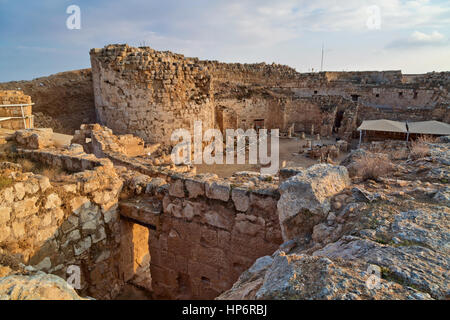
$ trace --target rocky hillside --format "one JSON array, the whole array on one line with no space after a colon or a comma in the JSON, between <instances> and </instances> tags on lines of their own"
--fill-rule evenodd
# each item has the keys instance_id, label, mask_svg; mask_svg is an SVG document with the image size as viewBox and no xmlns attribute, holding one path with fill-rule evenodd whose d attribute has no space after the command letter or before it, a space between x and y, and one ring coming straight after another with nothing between
<instances>
[{"instance_id":1,"label":"rocky hillside","mask_svg":"<svg viewBox=\"0 0 450 320\"><path fill-rule=\"evenodd\" d=\"M54 74L47 77L42 77L29 81L16 81L0 83L0 90L20 90L31 97L33 104L33 113L35 117L35 127L50 127L56 132L68 134L73 134L75 130L79 128L81 123L94 123L96 118L95 115L94 98L91 69L83 69Z\"/></svg>"},{"instance_id":2,"label":"rocky hillside","mask_svg":"<svg viewBox=\"0 0 450 320\"><path fill-rule=\"evenodd\" d=\"M280 185L281 196L278 207L285 242L273 255L259 258L252 267L243 273L231 289L221 295L218 299L448 299L450 295L449 269L450 263L450 186L450 146L447 136L440 140L447 143L426 143L427 152L419 157L410 155L393 162L385 176L366 178L358 176L358 159L377 158L381 159L387 156L360 150L353 153L342 163L351 169L352 183L348 182L347 168L320 165L301 171Z\"/></svg>"}]
</instances>

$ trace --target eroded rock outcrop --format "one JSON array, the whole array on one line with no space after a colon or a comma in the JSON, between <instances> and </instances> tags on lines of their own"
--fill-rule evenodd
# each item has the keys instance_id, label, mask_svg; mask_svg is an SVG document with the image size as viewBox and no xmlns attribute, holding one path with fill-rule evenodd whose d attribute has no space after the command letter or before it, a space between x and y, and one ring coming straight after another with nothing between
<instances>
[{"instance_id":1,"label":"eroded rock outcrop","mask_svg":"<svg viewBox=\"0 0 450 320\"><path fill-rule=\"evenodd\" d=\"M231 289L220 295L217 299L448 299L450 292L448 273L450 266L449 244L450 236L450 212L446 196L447 189L445 180L440 180L432 173L438 169L444 176L450 172L450 167L446 165L448 144L430 145L430 153L438 156L439 160L428 157L413 161L398 162L396 175L402 174L405 179L381 178L377 181L371 180L348 186L330 198L331 207L326 219L314 224L312 237L294 237L295 233L303 235L305 230L301 226L291 229L293 240L286 241L273 255L259 258L252 267L243 273ZM405 180L411 177L418 178L417 171L423 180ZM407 162L408 168L402 166Z\"/></svg>"},{"instance_id":2,"label":"eroded rock outcrop","mask_svg":"<svg viewBox=\"0 0 450 320\"><path fill-rule=\"evenodd\" d=\"M298 174L288 179L280 185L280 189L281 197L277 204L279 217L284 239L285 241L298 236L306 236L312 232L312 228L321 221L325 219L330 209L329 197L341 191L349 185L350 181L346 167L321 164L315 165L303 171L299 171Z\"/></svg>"}]
</instances>

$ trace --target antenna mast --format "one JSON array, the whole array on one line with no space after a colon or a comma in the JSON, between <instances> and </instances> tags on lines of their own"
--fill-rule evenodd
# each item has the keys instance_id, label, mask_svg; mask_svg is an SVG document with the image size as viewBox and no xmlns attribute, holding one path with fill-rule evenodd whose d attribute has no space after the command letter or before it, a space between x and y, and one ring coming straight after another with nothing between
<instances>
[{"instance_id":1,"label":"antenna mast","mask_svg":"<svg viewBox=\"0 0 450 320\"><path fill-rule=\"evenodd\" d=\"M324 45L322 42L322 48L321 63L321 72L323 71L323 67L324 53Z\"/></svg>"}]
</instances>

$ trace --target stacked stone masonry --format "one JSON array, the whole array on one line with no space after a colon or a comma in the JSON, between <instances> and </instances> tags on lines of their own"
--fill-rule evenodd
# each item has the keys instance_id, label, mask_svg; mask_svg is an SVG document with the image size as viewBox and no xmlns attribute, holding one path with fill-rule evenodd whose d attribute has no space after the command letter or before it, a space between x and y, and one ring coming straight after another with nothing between
<instances>
[{"instance_id":1,"label":"stacked stone masonry","mask_svg":"<svg viewBox=\"0 0 450 320\"><path fill-rule=\"evenodd\" d=\"M448 72L419 75L404 75L399 71L299 73L287 66L261 63L257 64L223 63L215 61L204 61L197 58L187 58L182 55L169 52L159 52L147 47L133 48L126 45L109 45L102 49L91 49L94 90L98 120L120 134L132 132L148 142L171 145L170 137L175 129L192 130L194 120L202 120L204 128L217 128L224 130L230 128L258 128L279 129L283 133L292 132L318 133L324 136L336 135L348 140L362 121L383 118L395 120L429 120L450 121L448 109L450 100Z\"/></svg>"},{"instance_id":2,"label":"stacked stone masonry","mask_svg":"<svg viewBox=\"0 0 450 320\"><path fill-rule=\"evenodd\" d=\"M0 121L0 128L10 129L12 130L23 129L25 125L27 128L32 128L33 124L32 107L31 103L32 103L30 96L26 95L21 91L13 90L0 90L0 114L0 118L12 118ZM3 105L16 105L19 104L28 104L22 108L18 107L1 107ZM25 119L22 118L24 115Z\"/></svg>"}]
</instances>

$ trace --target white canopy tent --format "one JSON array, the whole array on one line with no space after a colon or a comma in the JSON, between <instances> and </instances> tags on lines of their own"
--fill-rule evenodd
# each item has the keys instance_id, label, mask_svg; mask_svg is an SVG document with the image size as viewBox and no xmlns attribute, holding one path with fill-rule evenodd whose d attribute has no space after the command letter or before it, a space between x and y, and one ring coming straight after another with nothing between
<instances>
[{"instance_id":1,"label":"white canopy tent","mask_svg":"<svg viewBox=\"0 0 450 320\"><path fill-rule=\"evenodd\" d=\"M410 134L437 135L450 135L450 124L433 120L429 121L411 122L395 121L383 119L379 120L365 120L357 129L360 133L359 144L361 144L362 136L362 131L377 131L388 132L403 133L407 134L407 142Z\"/></svg>"}]
</instances>

